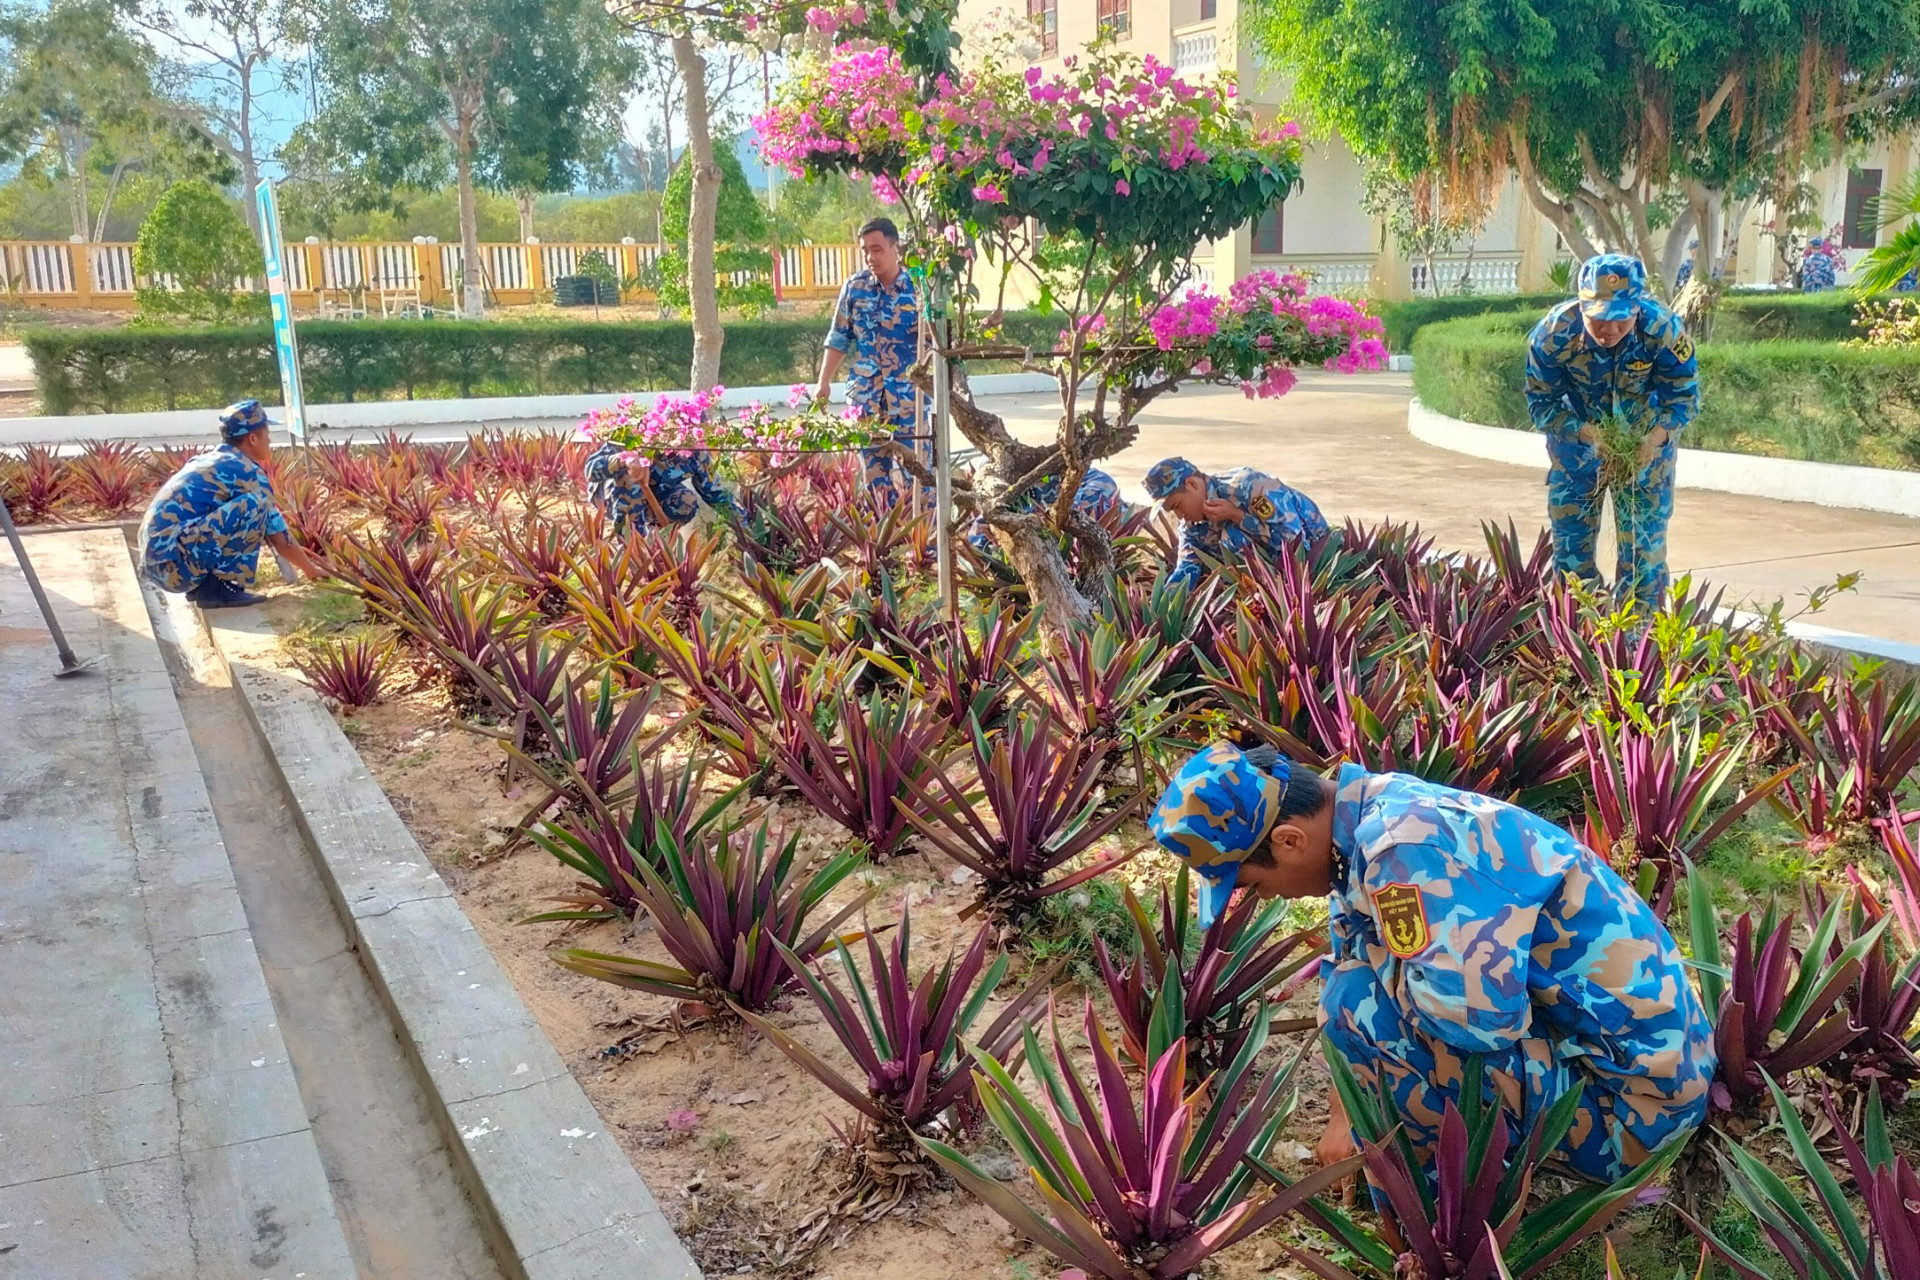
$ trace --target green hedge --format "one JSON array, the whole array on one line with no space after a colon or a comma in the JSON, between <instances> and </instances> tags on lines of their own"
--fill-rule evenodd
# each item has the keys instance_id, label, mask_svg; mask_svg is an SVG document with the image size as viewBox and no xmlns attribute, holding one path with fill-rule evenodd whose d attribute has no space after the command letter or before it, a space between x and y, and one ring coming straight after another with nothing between
<instances>
[{"instance_id":1,"label":"green hedge","mask_svg":"<svg viewBox=\"0 0 1920 1280\"><path fill-rule=\"evenodd\" d=\"M1716 342L1699 347L1701 410L1685 436L1686 443L1702 449L1920 471L1920 350L1870 349L1810 341ZM1424 403L1437 412L1472 422L1532 430L1523 391L1529 315L1507 312L1422 327L1414 342L1414 389Z\"/></svg>"},{"instance_id":2,"label":"green hedge","mask_svg":"<svg viewBox=\"0 0 1920 1280\"><path fill-rule=\"evenodd\" d=\"M1723 297L1714 314L1713 336L1716 341L1733 342L1792 339L1833 342L1857 336L1851 326L1856 298L1848 291L1839 290L1810 295L1769 292L1731 293ZM1525 314L1529 325L1550 308L1569 296L1557 293L1424 298L1384 304L1378 308L1390 350L1403 353L1412 350L1414 337L1423 327L1465 317L1511 313Z\"/></svg>"},{"instance_id":3,"label":"green hedge","mask_svg":"<svg viewBox=\"0 0 1920 1280\"><path fill-rule=\"evenodd\" d=\"M684 322L363 320L302 322L299 327L304 391L312 403L582 393L684 387L691 358L691 328ZM268 326L226 329L37 330L23 339L34 361L43 411L52 414L217 407L248 396L278 404L281 392ZM816 377L826 320L814 315L728 322L721 364L721 382L736 386L777 385ZM1049 345L1059 327L1058 319L1016 314L1006 318L1009 339Z\"/></svg>"}]
</instances>

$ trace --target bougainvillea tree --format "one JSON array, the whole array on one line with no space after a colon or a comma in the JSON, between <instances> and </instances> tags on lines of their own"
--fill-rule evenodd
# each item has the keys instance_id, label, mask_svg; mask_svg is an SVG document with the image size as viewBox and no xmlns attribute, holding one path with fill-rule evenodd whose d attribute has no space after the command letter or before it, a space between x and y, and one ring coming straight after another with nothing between
<instances>
[{"instance_id":1,"label":"bougainvillea tree","mask_svg":"<svg viewBox=\"0 0 1920 1280\"><path fill-rule=\"evenodd\" d=\"M774 106L756 122L767 158L797 174L852 171L870 176L877 192L897 204L911 239L910 262L948 290L952 306L934 339L950 361L953 423L986 460L955 498L995 530L1035 601L1057 626L1090 617L1112 561L1106 533L1071 509L1071 498L1090 465L1132 443L1140 411L1187 380L1237 384L1250 396L1278 396L1294 385L1294 366L1317 363L1350 372L1385 362L1378 322L1347 301L1310 295L1306 279L1261 271L1220 292L1195 284L1194 251L1256 218L1299 187L1299 144L1292 124L1259 125L1240 108L1230 79L1188 84L1159 62L1105 51L1067 60L1056 77L985 50L975 65L946 71L919 65L888 44L848 39L822 57L802 60ZM1021 443L969 393L964 362L982 357L1046 362L1060 384L1060 427L1051 445ZM1053 351L1038 353L997 341L996 323L1013 285L1063 320ZM1048 477L1059 477L1059 501L1034 511L1030 493ZM1063 546L1074 551L1079 572L1070 572Z\"/></svg>"}]
</instances>

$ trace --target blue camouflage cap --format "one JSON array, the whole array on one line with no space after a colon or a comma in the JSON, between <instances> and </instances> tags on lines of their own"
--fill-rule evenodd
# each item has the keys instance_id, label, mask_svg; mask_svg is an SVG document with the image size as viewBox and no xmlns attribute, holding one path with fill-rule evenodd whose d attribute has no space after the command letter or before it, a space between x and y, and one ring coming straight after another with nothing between
<instances>
[{"instance_id":1,"label":"blue camouflage cap","mask_svg":"<svg viewBox=\"0 0 1920 1280\"><path fill-rule=\"evenodd\" d=\"M1145 478L1145 488L1153 500L1163 499L1183 484L1188 477L1200 474L1197 467L1183 458L1175 457L1162 460L1150 469Z\"/></svg>"},{"instance_id":2,"label":"blue camouflage cap","mask_svg":"<svg viewBox=\"0 0 1920 1280\"><path fill-rule=\"evenodd\" d=\"M1635 315L1645 294L1646 275L1644 266L1638 258L1622 254L1600 254L1589 259L1582 265L1578 279L1578 295L1583 313L1592 319L1612 321L1628 319Z\"/></svg>"},{"instance_id":3,"label":"blue camouflage cap","mask_svg":"<svg viewBox=\"0 0 1920 1280\"><path fill-rule=\"evenodd\" d=\"M1222 914L1235 887L1242 860L1266 840L1280 813L1280 805L1291 774L1291 761L1279 755L1273 773L1254 764L1241 749L1229 743L1219 743L1189 758L1175 775L1149 819L1150 830L1163 849L1185 860L1198 875L1198 924L1205 930Z\"/></svg>"},{"instance_id":4,"label":"blue camouflage cap","mask_svg":"<svg viewBox=\"0 0 1920 1280\"><path fill-rule=\"evenodd\" d=\"M258 400L249 398L230 405L221 411L218 419L223 439L229 442L238 442L254 431L270 426L271 422Z\"/></svg>"}]
</instances>

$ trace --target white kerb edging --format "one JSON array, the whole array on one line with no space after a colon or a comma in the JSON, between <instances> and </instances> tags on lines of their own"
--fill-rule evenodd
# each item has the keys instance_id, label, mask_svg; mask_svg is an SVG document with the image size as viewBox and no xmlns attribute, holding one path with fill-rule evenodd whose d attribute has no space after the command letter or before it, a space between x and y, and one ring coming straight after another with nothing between
<instances>
[{"instance_id":1,"label":"white kerb edging","mask_svg":"<svg viewBox=\"0 0 1920 1280\"><path fill-rule=\"evenodd\" d=\"M1719 492L1920 518L1920 472L1915 472L1735 454L1682 447L1675 472L1677 488ZM1472 423L1436 413L1415 397L1408 406L1409 433L1426 444L1471 456L1544 470L1548 465L1544 436L1534 432Z\"/></svg>"},{"instance_id":2,"label":"white kerb edging","mask_svg":"<svg viewBox=\"0 0 1920 1280\"><path fill-rule=\"evenodd\" d=\"M584 419L595 408L608 408L628 397L643 408L662 395L686 395L682 390L618 392L566 395L377 401L306 406L306 419L316 439L338 440L353 432L445 428L466 429ZM216 412L206 407L186 410L26 417L0 420L0 447L35 443L66 443L97 439L167 439L213 436ZM976 395L999 395L1053 392L1058 385L1052 375L1035 373L984 374L969 379ZM783 409L788 403L789 385L727 388L721 404L728 408L743 408L756 402ZM845 402L845 383L834 384L834 400ZM269 406L269 416L279 421L280 409Z\"/></svg>"}]
</instances>

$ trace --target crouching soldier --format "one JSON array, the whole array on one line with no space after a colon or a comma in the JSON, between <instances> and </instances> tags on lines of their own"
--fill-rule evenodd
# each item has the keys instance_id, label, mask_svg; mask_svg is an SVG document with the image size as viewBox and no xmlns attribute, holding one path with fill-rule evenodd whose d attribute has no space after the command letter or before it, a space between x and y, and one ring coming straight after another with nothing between
<instances>
[{"instance_id":1,"label":"crouching soldier","mask_svg":"<svg viewBox=\"0 0 1920 1280\"><path fill-rule=\"evenodd\" d=\"M1097 469L1089 469L1075 492L1072 505L1074 510L1089 519L1097 520L1121 507L1118 486L1112 477ZM1033 485L1012 505L1015 513L1030 513L1048 509L1058 500L1062 477L1050 474ZM975 518L966 536L969 544L982 554L999 555L999 550L984 519Z\"/></svg>"},{"instance_id":2,"label":"crouching soldier","mask_svg":"<svg viewBox=\"0 0 1920 1280\"><path fill-rule=\"evenodd\" d=\"M145 513L139 537L139 561L145 576L166 591L183 592L203 609L253 605L264 598L251 593L262 543L270 545L307 578L325 576L321 566L290 537L285 519L278 510L266 466L271 461L270 422L257 400L248 399L229 406L218 417L223 444L190 460L162 485Z\"/></svg>"},{"instance_id":3,"label":"crouching soldier","mask_svg":"<svg viewBox=\"0 0 1920 1280\"><path fill-rule=\"evenodd\" d=\"M1604 861L1553 824L1510 804L1398 774L1374 774L1348 764L1331 783L1274 751L1218 744L1187 760L1150 818L1155 838L1197 872L1200 924L1211 925L1237 886L1261 898L1329 896L1331 951L1321 1002L1322 1030L1365 1082L1390 1095L1417 1146L1430 1153L1448 1100L1457 1102L1469 1055L1482 1055L1489 1088L1516 1130L1577 1085L1584 1084L1582 1109L1559 1152L1579 1172L1610 1183L1704 1118L1716 1061L1710 1023L1685 973L1675 941L1650 908ZM1336 1094L1320 1158L1343 1159L1355 1146Z\"/></svg>"},{"instance_id":4,"label":"crouching soldier","mask_svg":"<svg viewBox=\"0 0 1920 1280\"><path fill-rule=\"evenodd\" d=\"M1145 486L1150 496L1181 521L1177 560L1170 581L1197 584L1208 571L1202 556L1218 561L1237 560L1252 551L1270 560L1290 543L1308 543L1327 534L1328 525L1312 498L1260 472L1242 466L1216 476L1207 475L1183 458L1168 458L1156 464L1146 475Z\"/></svg>"},{"instance_id":5,"label":"crouching soldier","mask_svg":"<svg viewBox=\"0 0 1920 1280\"><path fill-rule=\"evenodd\" d=\"M730 517L735 513L731 495L710 473L704 451L665 451L650 455L632 452L616 442L606 442L589 455L583 467L589 500L602 511L618 535L640 533L688 524L697 517L700 498L721 515Z\"/></svg>"}]
</instances>

